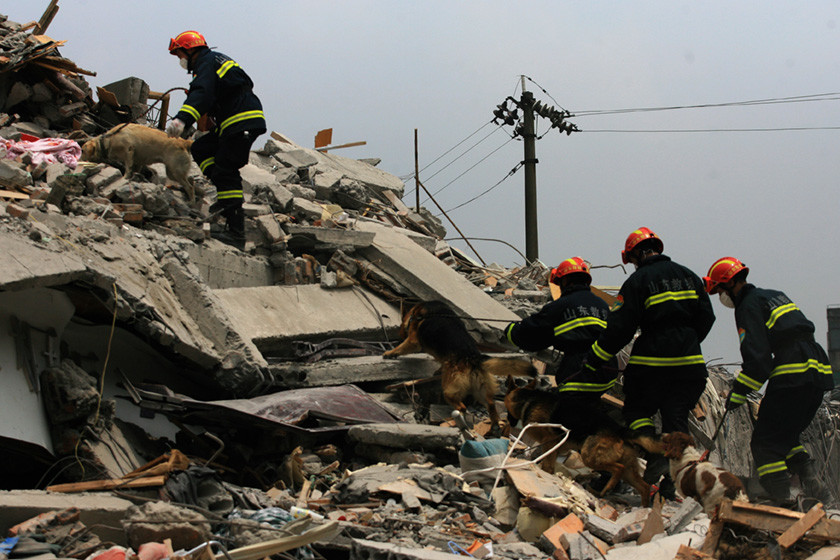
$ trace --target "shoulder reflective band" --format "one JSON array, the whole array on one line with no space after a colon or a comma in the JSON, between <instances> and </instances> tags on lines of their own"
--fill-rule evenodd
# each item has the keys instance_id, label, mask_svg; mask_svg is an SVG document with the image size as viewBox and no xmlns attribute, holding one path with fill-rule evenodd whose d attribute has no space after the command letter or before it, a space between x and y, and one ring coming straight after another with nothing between
<instances>
[{"instance_id":1,"label":"shoulder reflective band","mask_svg":"<svg viewBox=\"0 0 840 560\"><path fill-rule=\"evenodd\" d=\"M512 331L514 327L516 324L516 322L511 322L505 330L505 333L507 340L513 344L515 344L512 339Z\"/></svg>"},{"instance_id":2,"label":"shoulder reflective band","mask_svg":"<svg viewBox=\"0 0 840 560\"><path fill-rule=\"evenodd\" d=\"M231 60L228 60L220 66L216 72L219 78L223 78L226 73L233 67L239 67L238 63Z\"/></svg>"},{"instance_id":3,"label":"shoulder reflective band","mask_svg":"<svg viewBox=\"0 0 840 560\"><path fill-rule=\"evenodd\" d=\"M684 291L671 291L651 296L645 301L645 308L668 301L676 301L698 299L698 296L696 292L692 290L686 290Z\"/></svg>"},{"instance_id":4,"label":"shoulder reflective band","mask_svg":"<svg viewBox=\"0 0 840 560\"><path fill-rule=\"evenodd\" d=\"M236 114L223 121L220 127L220 132L223 132L225 128L233 124L243 121L257 118L264 119L264 114L262 110L255 110L251 111L248 111Z\"/></svg>"},{"instance_id":5,"label":"shoulder reflective band","mask_svg":"<svg viewBox=\"0 0 840 560\"><path fill-rule=\"evenodd\" d=\"M815 359L809 359L808 361L800 363L788 364L781 365L774 368L770 375L771 378L775 376L798 373L803 373L810 369L815 369L820 373L827 375L832 375L831 365L823 364Z\"/></svg>"},{"instance_id":6,"label":"shoulder reflective band","mask_svg":"<svg viewBox=\"0 0 840 560\"><path fill-rule=\"evenodd\" d=\"M737 377L736 381L741 383L746 386L755 391L759 390L763 384L763 382L760 382L748 376L741 371Z\"/></svg>"},{"instance_id":7,"label":"shoulder reflective band","mask_svg":"<svg viewBox=\"0 0 840 560\"><path fill-rule=\"evenodd\" d=\"M766 323L765 323L768 329L772 329L778 319L783 315L789 312L794 311L799 309L794 303L790 303L778 307L772 310L770 317Z\"/></svg>"},{"instance_id":8,"label":"shoulder reflective band","mask_svg":"<svg viewBox=\"0 0 840 560\"><path fill-rule=\"evenodd\" d=\"M706 364L702 355L698 355L675 357L661 357L639 356L631 355L628 361L629 364L652 366L659 367L680 366L700 364Z\"/></svg>"},{"instance_id":9,"label":"shoulder reflective band","mask_svg":"<svg viewBox=\"0 0 840 560\"><path fill-rule=\"evenodd\" d=\"M565 333L577 328L587 326L597 326L602 328L606 328L606 321L603 320L596 317L581 317L566 322L554 328L554 332L555 336Z\"/></svg>"},{"instance_id":10,"label":"shoulder reflective band","mask_svg":"<svg viewBox=\"0 0 840 560\"><path fill-rule=\"evenodd\" d=\"M761 477L766 475L778 472L783 472L787 470L786 466L785 461L777 461L779 462L770 463L762 465L757 468L758 475Z\"/></svg>"}]
</instances>

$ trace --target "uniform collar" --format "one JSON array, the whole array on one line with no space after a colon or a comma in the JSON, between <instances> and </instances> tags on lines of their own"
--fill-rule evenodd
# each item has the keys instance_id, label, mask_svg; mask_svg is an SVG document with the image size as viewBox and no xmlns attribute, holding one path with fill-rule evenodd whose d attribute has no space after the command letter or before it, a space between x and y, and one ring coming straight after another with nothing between
<instances>
[{"instance_id":1,"label":"uniform collar","mask_svg":"<svg viewBox=\"0 0 840 560\"><path fill-rule=\"evenodd\" d=\"M566 289L562 291L561 297L563 297L579 291L591 291L590 286L581 284L577 284L575 285L571 285L566 287Z\"/></svg>"},{"instance_id":2,"label":"uniform collar","mask_svg":"<svg viewBox=\"0 0 840 560\"><path fill-rule=\"evenodd\" d=\"M755 285L748 283L743 286L739 292L733 299L736 306L737 307L749 293L755 289Z\"/></svg>"},{"instance_id":3,"label":"uniform collar","mask_svg":"<svg viewBox=\"0 0 840 560\"><path fill-rule=\"evenodd\" d=\"M659 254L646 258L641 264L640 262L639 268L658 262L667 261L671 261L670 257L663 254Z\"/></svg>"}]
</instances>

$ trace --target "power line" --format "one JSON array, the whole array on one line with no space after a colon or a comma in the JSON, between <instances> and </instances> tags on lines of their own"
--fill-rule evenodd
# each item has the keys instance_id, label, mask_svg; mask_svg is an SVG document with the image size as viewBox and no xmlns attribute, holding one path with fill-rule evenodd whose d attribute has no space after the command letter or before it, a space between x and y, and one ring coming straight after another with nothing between
<instances>
[{"instance_id":1,"label":"power line","mask_svg":"<svg viewBox=\"0 0 840 560\"><path fill-rule=\"evenodd\" d=\"M487 126L493 124L492 121L488 121L472 133L436 158L431 162L419 170L424 171L429 167L438 161L475 135ZM400 176L401 180L404 176L407 179L413 178L415 174L413 172L406 175Z\"/></svg>"},{"instance_id":2,"label":"power line","mask_svg":"<svg viewBox=\"0 0 840 560\"><path fill-rule=\"evenodd\" d=\"M512 170L508 172L508 174L495 184L478 195L446 211L449 213L474 201L488 193L500 185L500 184L513 175L523 166L523 162L519 162Z\"/></svg>"},{"instance_id":3,"label":"power line","mask_svg":"<svg viewBox=\"0 0 840 560\"><path fill-rule=\"evenodd\" d=\"M840 100L840 92L832 92L828 93L807 95L753 100L721 103L654 107L629 108L619 109L577 111L573 113L575 117L585 116L618 114L640 112L649 112L688 109L730 107L765 105Z\"/></svg>"},{"instance_id":4,"label":"power line","mask_svg":"<svg viewBox=\"0 0 840 560\"><path fill-rule=\"evenodd\" d=\"M435 196L453 183L459 179L464 175L473 169L492 155L501 149L513 140L512 137L505 142L501 145L489 153L448 183L433 193L432 192L432 196ZM428 198L422 203L425 204L430 199Z\"/></svg>"},{"instance_id":5,"label":"power line","mask_svg":"<svg viewBox=\"0 0 840 560\"><path fill-rule=\"evenodd\" d=\"M824 127L790 127L768 128L745 128L723 129L619 129L583 129L582 132L597 133L708 133L731 132L769 132L792 131L838 130L840 130L840 126L828 126Z\"/></svg>"}]
</instances>

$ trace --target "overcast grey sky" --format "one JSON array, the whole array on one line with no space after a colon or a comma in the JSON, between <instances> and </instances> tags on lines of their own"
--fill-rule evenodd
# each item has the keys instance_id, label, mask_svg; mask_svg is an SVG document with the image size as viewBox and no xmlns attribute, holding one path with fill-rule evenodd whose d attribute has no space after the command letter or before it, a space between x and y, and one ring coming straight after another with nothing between
<instances>
[{"instance_id":1,"label":"overcast grey sky","mask_svg":"<svg viewBox=\"0 0 840 560\"><path fill-rule=\"evenodd\" d=\"M589 111L719 104L840 92L840 3L833 1L578 2L426 1L192 1L60 0L60 10L46 34L67 42L60 52L81 67L98 72L87 81L95 87L133 75L144 79L155 92L188 84L188 77L167 50L169 38L188 28L202 32L210 44L236 60L251 75L265 107L269 127L310 148L316 131L332 126L334 144L365 140L368 145L334 152L349 157L380 157L382 169L404 178L414 171L414 128L419 133L421 178L447 211L496 185L523 157L522 142L509 139L510 129L491 126L492 110L506 97L521 94L520 75L537 99L571 111L582 132L568 136L551 131L537 142L540 260L550 266L577 254L597 265L616 265L626 236L639 226L648 226L664 239L666 254L703 276L717 257L735 255L751 267L750 281L786 292L817 326L817 340L826 345L826 306L840 302L838 292L838 189L840 130L728 132L660 132L668 130L759 129L840 127L840 95L805 102L592 115ZM524 251L523 171L519 171L483 196L450 214L467 236L501 239ZM718 320L703 350L708 360L740 361L733 313L714 301ZM48 0L6 0L0 10L18 23L39 19ZM523 263L523 257L499 242L473 242L483 259L510 267ZM618 286L627 277L621 270L595 269L595 284ZM405 200L412 205L414 182L409 180ZM477 131L475 135L435 163L430 163Z\"/></svg>"}]
</instances>

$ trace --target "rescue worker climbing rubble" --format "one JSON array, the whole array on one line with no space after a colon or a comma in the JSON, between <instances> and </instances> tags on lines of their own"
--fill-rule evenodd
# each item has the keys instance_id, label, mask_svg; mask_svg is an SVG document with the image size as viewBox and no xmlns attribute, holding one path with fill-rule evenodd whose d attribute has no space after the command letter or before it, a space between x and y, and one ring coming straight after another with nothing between
<instances>
[{"instance_id":1,"label":"rescue worker climbing rubble","mask_svg":"<svg viewBox=\"0 0 840 560\"><path fill-rule=\"evenodd\" d=\"M536 313L519 321L510 323L505 329L506 338L513 344L526 351L538 351L550 346L563 353L561 361L552 369L558 387L559 415L552 421L558 421L581 439L612 421L603 418L608 415L601 404L600 396L614 385L618 371L615 358L596 369L581 369L582 362L589 348L605 328L609 307L607 303L591 291L590 285L592 280L589 264L580 257L573 257L563 261L551 271L549 281L562 289L560 297L544 306Z\"/></svg>"},{"instance_id":2,"label":"rescue worker climbing rubble","mask_svg":"<svg viewBox=\"0 0 840 560\"><path fill-rule=\"evenodd\" d=\"M824 393L834 387L831 367L825 351L814 339L815 326L785 294L779 291L759 288L746 281L750 269L735 257L723 257L713 264L704 280L706 292L718 295L725 307L734 308L742 358L742 371L738 374L725 406L730 410L744 404L748 392L759 390L767 382L766 392L761 401L751 441L751 449L761 485L773 501L780 505L790 502L790 473L798 476L806 496L827 503L831 498L820 478L814 462L800 442L800 436L813 419L822 401Z\"/></svg>"},{"instance_id":3,"label":"rescue worker climbing rubble","mask_svg":"<svg viewBox=\"0 0 840 560\"><path fill-rule=\"evenodd\" d=\"M166 128L168 136L181 136L185 129L207 114L212 121L212 129L195 140L191 148L192 155L202 171L217 188L217 200L210 209L211 213L219 211L226 220L226 227L236 242L244 241L244 221L242 184L240 169L248 163L251 146L258 136L266 132L266 123L260 100L254 93L252 80L240 66L228 56L210 49L202 35L195 31L184 31L169 41L169 52L178 57L181 66L193 76L185 102Z\"/></svg>"},{"instance_id":4,"label":"rescue worker climbing rubble","mask_svg":"<svg viewBox=\"0 0 840 560\"><path fill-rule=\"evenodd\" d=\"M688 416L705 389L707 372L700 345L710 331L715 319L710 300L701 280L695 273L661 253L665 247L662 241L650 228L643 227L631 232L626 241L621 260L626 264L633 263L637 269L623 284L608 316L606 329L592 345L584 362L584 368L595 369L614 357L634 336L638 328L641 332L634 343L624 374L623 383L625 397L623 416L633 438L643 444L657 439L653 415L660 413L663 432L688 432ZM668 461L661 454L651 454L648 459L644 477L647 482L655 483L664 475L660 488L663 497L674 497L674 486L668 475Z\"/></svg>"}]
</instances>

